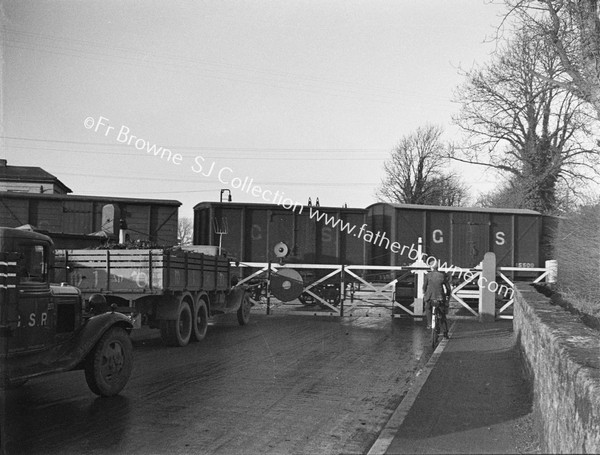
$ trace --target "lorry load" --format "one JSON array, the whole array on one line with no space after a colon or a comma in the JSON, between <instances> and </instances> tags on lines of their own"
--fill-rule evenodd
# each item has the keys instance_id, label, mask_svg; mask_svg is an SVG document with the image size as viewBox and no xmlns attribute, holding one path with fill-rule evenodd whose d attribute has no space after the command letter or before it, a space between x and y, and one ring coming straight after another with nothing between
<instances>
[{"instance_id":1,"label":"lorry load","mask_svg":"<svg viewBox=\"0 0 600 455\"><path fill-rule=\"evenodd\" d=\"M244 325L249 322L251 303L247 296L245 287L236 285L237 279L232 275L229 259L219 253L213 247L191 246L184 248L128 249L117 248L88 250L58 250L55 270L62 280L80 289L85 300L96 306L106 308L114 307L131 315L136 329L144 325L160 329L162 339L168 346L185 346L192 340L201 341L206 335L209 317L219 314L236 313L239 324Z\"/></svg>"}]
</instances>

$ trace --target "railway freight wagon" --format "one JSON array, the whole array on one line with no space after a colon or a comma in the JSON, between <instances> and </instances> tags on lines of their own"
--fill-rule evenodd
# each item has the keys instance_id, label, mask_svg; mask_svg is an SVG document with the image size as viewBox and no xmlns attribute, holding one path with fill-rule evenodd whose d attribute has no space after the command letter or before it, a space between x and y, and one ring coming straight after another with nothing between
<instances>
[{"instance_id":1,"label":"railway freight wagon","mask_svg":"<svg viewBox=\"0 0 600 455\"><path fill-rule=\"evenodd\" d=\"M374 204L365 209L304 206L287 210L280 206L263 204L202 202L194 208L194 244L221 245L234 259L246 263L261 263L277 261L295 264L366 265L360 274L366 281L387 283L397 277L396 295L411 302L417 293L413 274L405 271L390 271L368 268L372 266L411 266L417 260L420 239L423 253L438 260L446 267L473 268L481 262L486 252L495 252L498 267L513 267L523 269L543 267L549 256L548 239L554 219L531 210L450 207L380 203ZM340 294L339 279L333 276L312 289L328 303L337 304ZM321 269L302 267L294 278L305 283L313 282L329 272L326 268ZM538 274L536 270L506 271L507 276L521 280L534 279ZM246 277L248 271L241 267L237 272ZM298 299L314 302L304 293ZM283 243L284 255L278 254L278 250ZM346 285L353 281L346 276Z\"/></svg>"},{"instance_id":2,"label":"railway freight wagon","mask_svg":"<svg viewBox=\"0 0 600 455\"><path fill-rule=\"evenodd\" d=\"M52 238L56 248L78 248L90 246L97 246L101 243L98 235L92 237L90 233L103 234L114 237L118 240L121 219L125 220L128 241L146 241L156 245L171 246L177 244L177 230L179 201L129 198L114 198L94 196L0 192L0 226L17 227L29 224Z\"/></svg>"},{"instance_id":3,"label":"railway freight wagon","mask_svg":"<svg viewBox=\"0 0 600 455\"><path fill-rule=\"evenodd\" d=\"M326 264L363 264L365 260L365 243L347 231L354 226L356 230L365 223L365 209L309 206L298 206L286 209L279 205L271 204L201 202L194 207L194 244L219 245L235 259L244 262L259 262L278 261L279 257L275 253L275 246L283 243L287 248L285 263Z\"/></svg>"},{"instance_id":4,"label":"railway freight wagon","mask_svg":"<svg viewBox=\"0 0 600 455\"><path fill-rule=\"evenodd\" d=\"M411 247L417 248L419 238L422 238L422 250L428 257L432 256L449 266L469 268L474 267L481 262L486 252L495 252L498 267L515 267L526 268L543 267L547 252L544 242L546 227L551 221L536 211L519 209L470 208L377 203L367 207L366 221L371 231L385 233L385 240L380 236L377 242L370 242L367 249L367 263L374 265L407 265L415 261L416 253L410 254Z\"/></svg>"}]
</instances>

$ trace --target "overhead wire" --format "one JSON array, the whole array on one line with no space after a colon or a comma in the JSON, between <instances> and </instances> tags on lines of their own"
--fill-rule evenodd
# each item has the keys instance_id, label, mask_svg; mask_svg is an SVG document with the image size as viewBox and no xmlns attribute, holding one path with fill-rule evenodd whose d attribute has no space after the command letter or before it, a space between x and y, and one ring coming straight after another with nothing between
<instances>
[{"instance_id":1,"label":"overhead wire","mask_svg":"<svg viewBox=\"0 0 600 455\"><path fill-rule=\"evenodd\" d=\"M70 44L79 43L83 45L105 49L121 51L125 53L140 54L144 55L144 60L150 55L169 60L170 59L176 60L196 65L197 64L250 72L271 76L275 75L288 78L298 79L314 82L325 82L337 85L346 85L353 88L356 84L352 82L343 80L312 76L270 69L266 70L244 66L236 65L229 63L208 61L204 59L193 59L176 55L168 55L154 52L150 53L135 49L120 46L116 46L107 47L105 44L92 41L72 38L66 38L53 35L30 32L26 32L8 28L4 28L6 32L42 39L48 39L60 42L65 42ZM369 87L383 90L388 94L395 94L402 95L403 92L392 90L388 88L371 83L370 82Z\"/></svg>"},{"instance_id":2,"label":"overhead wire","mask_svg":"<svg viewBox=\"0 0 600 455\"><path fill-rule=\"evenodd\" d=\"M203 68L196 61L167 57L156 58L153 54L147 54L142 57L134 55L127 55L123 56L115 54L44 43L40 46L36 46L31 43L8 37L5 41L5 46L19 49L50 53L56 55L84 58L105 62L117 59L117 64L140 65L146 67L160 66L163 70L172 71L191 70L204 77L263 86L288 90L293 89L305 92L324 94L335 96L343 96L347 98L359 98L370 97L372 101L389 103L393 101L388 93L360 91L356 89L356 85L347 87L339 87L340 83L333 85L323 85L323 80L315 79L311 80L303 77L284 77L275 73L270 74L265 72L263 76L268 76L269 80L248 78L238 73L226 72ZM253 70L243 70L253 72L261 73Z\"/></svg>"},{"instance_id":3,"label":"overhead wire","mask_svg":"<svg viewBox=\"0 0 600 455\"><path fill-rule=\"evenodd\" d=\"M325 93L332 96L343 96L347 98L358 98L371 97L372 101L398 104L397 96L407 96L406 92L375 84L371 80L357 91L357 83L353 82L284 72L271 69L267 70L204 60L144 51L123 47L109 47L104 44L85 40L66 38L53 35L21 31L4 27L0 29L11 34L42 40L41 46L47 46L42 48L32 43L8 36L5 41L7 46L26 50L47 52L57 55L86 58L96 60L101 57L100 62L116 58L120 63L150 67L158 65L167 70L184 69L202 73L206 77L223 80L253 84L289 90L290 89L313 93ZM109 53L87 49L43 42L44 40L93 47ZM270 82L239 76L248 73L271 78ZM450 97L443 99L444 103L450 101ZM56 50L69 51L73 53L57 52ZM112 51L122 52L125 56ZM422 98L421 103L428 103ZM414 95L414 89L409 92Z\"/></svg>"},{"instance_id":4,"label":"overhead wire","mask_svg":"<svg viewBox=\"0 0 600 455\"><path fill-rule=\"evenodd\" d=\"M309 160L330 161L337 161L341 162L350 161L382 161L381 157L340 157L312 156L294 157L286 156L282 157L278 156L258 156L254 155L246 156L234 155L236 156L212 155L205 154L199 155L190 155L182 154L182 158L191 158L199 156L205 159L212 159L216 160L221 159L226 160L228 159L258 161L305 161ZM13 149L32 150L41 150L65 153L72 153L98 155L104 156L108 155L124 157L124 153L69 149L55 149L46 147L14 146L9 147ZM137 150L129 155L133 158L139 158L140 155L145 156L155 156L160 158L160 152L155 155L146 153L142 150ZM174 148L171 152L177 152Z\"/></svg>"},{"instance_id":5,"label":"overhead wire","mask_svg":"<svg viewBox=\"0 0 600 455\"><path fill-rule=\"evenodd\" d=\"M42 42L36 44L11 36L4 42L8 46L17 49L46 52L52 54L80 58L89 58L99 61L117 61L121 63L147 66L161 66L169 69L173 67L173 61L178 62L179 67L188 70L192 68L210 77L215 70L199 67L201 65L260 74L281 79L271 80L266 85L279 88L292 88L311 91L322 91L323 87L314 84L333 83L336 87L325 87L332 94L368 96L385 96L385 101L389 100L389 90L384 94L371 92L367 93L346 88L340 88L340 85L356 86L350 82L286 73L190 59L177 56L144 53L140 58L140 51L128 48L118 47L109 48L105 45L88 41L9 29L5 27L1 29L18 36L35 39ZM320 149L239 148L215 147L164 146L172 150L196 150L212 152L236 152L236 159L297 161L311 159L305 156L301 157L280 156L281 154L298 153L313 153L320 154L319 159L364 161L377 160L379 158L348 156L348 154L381 152L381 150L347 149L324 150ZM121 144L108 144L12 137L7 136L3 139L23 141L31 141L51 143L76 144L97 147L132 147ZM12 145L7 147L21 150L26 149L107 155L123 155L119 153L92 150L53 149L48 147ZM251 80L247 78L240 78L238 74L231 72L227 74L218 73L218 79L249 83L258 83L265 85L264 81ZM262 156L239 156L243 152L250 153L262 152ZM344 157L323 157L322 153L333 154L344 154ZM347 184L323 184L319 182L320 186L347 186ZM277 153L277 158L264 156L265 153ZM290 184L290 182L268 182L265 184ZM294 185L316 185L309 182L299 183L295 182ZM365 183L354 183L353 185L373 185ZM379 88L370 83L369 88ZM115 178L122 178L110 175L104 177ZM106 52L107 48L114 52ZM214 158L224 158L220 155ZM89 47L80 48L78 45Z\"/></svg>"},{"instance_id":6,"label":"overhead wire","mask_svg":"<svg viewBox=\"0 0 600 455\"><path fill-rule=\"evenodd\" d=\"M279 181L254 179L252 181L254 186L315 187L344 188L355 187L372 187L378 183L374 182L341 182ZM228 157L221 155L212 157L208 155L202 155L204 159L225 160L229 159L242 160L247 159L254 160L258 159L292 161L317 159L322 160L323 150L306 149L310 153L318 153L320 156L310 157L306 156L300 157L283 156L269 157L252 155L247 157L240 156L239 151L254 153L259 149L252 148L242 149L235 149L236 155ZM178 182L186 184L203 185L213 185L218 182L204 177L189 173L190 177L184 178L179 177L169 178L164 174L153 176L146 172L143 176L137 175L134 181L161 182ZM24 146L20 145L7 145L8 149L49 151L61 153L69 152L108 156L118 156L123 157L124 153L98 150L79 150L56 148L28 144ZM130 175L101 174L96 171L92 174L80 171L69 172L63 168L60 173L64 175L95 177L101 177L105 179L120 180L133 180ZM76 141L49 140L12 137L4 137L7 139L20 141L37 142L65 143L70 146L85 144L85 142ZM346 156L341 156L330 159L335 161L353 159L358 160L365 159L370 160L371 158L347 157L348 152L365 152L357 149L338 149L331 152L344 153ZM174 194L199 193L214 191L214 189L199 189L185 189L170 192ZM131 158L138 158L142 156L148 156L142 151L132 150ZM297 153L298 149L289 149L285 152ZM86 143L95 146L103 146L106 144L94 143ZM274 152L279 149L260 149ZM152 191L145 191L140 194L152 194ZM214 150L211 148L201 147L201 149ZM163 191L157 191L153 193L166 193ZM126 148L131 150L130 146Z\"/></svg>"},{"instance_id":7,"label":"overhead wire","mask_svg":"<svg viewBox=\"0 0 600 455\"><path fill-rule=\"evenodd\" d=\"M144 181L163 181L187 183L213 185L220 182L213 180L207 180L203 178L190 179L186 178L168 178L163 175L154 177L142 176L137 175L133 178L130 174L121 176L112 174L87 174L79 172L75 173L61 171L61 175L70 175L83 177L87 176L92 177L101 177L109 179ZM251 178L252 185L256 186L265 185L293 186L328 187L343 187L350 185L345 182L301 182L279 181L266 181L256 178ZM372 186L374 183L366 182L352 182L350 186Z\"/></svg>"},{"instance_id":8,"label":"overhead wire","mask_svg":"<svg viewBox=\"0 0 600 455\"><path fill-rule=\"evenodd\" d=\"M388 152L388 150L380 149L341 149L319 148L286 148L264 147L220 147L200 146L178 145L172 145L156 144L161 147L170 149L210 151L259 152L296 153L302 152L327 153L360 153L383 152ZM6 139L33 142L41 142L56 143L105 147L117 147L131 149L135 148L131 145L123 144L74 141L50 139L28 138L12 136L3 136L2 138Z\"/></svg>"}]
</instances>

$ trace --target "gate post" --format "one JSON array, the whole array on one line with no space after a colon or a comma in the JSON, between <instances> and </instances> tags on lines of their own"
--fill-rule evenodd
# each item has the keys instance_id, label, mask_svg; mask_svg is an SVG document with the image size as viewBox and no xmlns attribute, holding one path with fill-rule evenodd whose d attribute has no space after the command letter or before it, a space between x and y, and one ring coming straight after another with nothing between
<instances>
[{"instance_id":1,"label":"gate post","mask_svg":"<svg viewBox=\"0 0 600 455\"><path fill-rule=\"evenodd\" d=\"M480 322L494 322L496 314L495 301L495 292L490 291L490 284L496 280L496 255L492 252L486 252L483 258L481 277L478 281L479 287L479 318Z\"/></svg>"},{"instance_id":2,"label":"gate post","mask_svg":"<svg viewBox=\"0 0 600 455\"><path fill-rule=\"evenodd\" d=\"M270 304L271 284L271 262L269 259L268 263L267 278L266 303L267 301L267 315L270 315Z\"/></svg>"},{"instance_id":3,"label":"gate post","mask_svg":"<svg viewBox=\"0 0 600 455\"><path fill-rule=\"evenodd\" d=\"M424 295L422 289L422 285L424 280L423 276L425 275L422 271L417 272L417 287L418 285L417 297L413 301L413 312L415 317L422 318L424 315Z\"/></svg>"},{"instance_id":4,"label":"gate post","mask_svg":"<svg viewBox=\"0 0 600 455\"><path fill-rule=\"evenodd\" d=\"M340 317L344 317L344 301L346 297L345 278L345 267L343 263L341 267L340 278Z\"/></svg>"},{"instance_id":5,"label":"gate post","mask_svg":"<svg viewBox=\"0 0 600 455\"><path fill-rule=\"evenodd\" d=\"M557 260L548 260L546 261L545 262L545 267L548 271L548 274L545 281L549 284L554 286L557 282L557 277L558 267Z\"/></svg>"},{"instance_id":6,"label":"gate post","mask_svg":"<svg viewBox=\"0 0 600 455\"><path fill-rule=\"evenodd\" d=\"M426 269L422 269L411 272L416 275L417 296L413 302L413 315L418 318L422 318L424 315L424 294L423 290L424 278L427 271ZM422 247L422 239L420 236L418 239L418 246L417 250L418 254L417 260L410 267L428 267L428 265L422 260L423 256Z\"/></svg>"}]
</instances>

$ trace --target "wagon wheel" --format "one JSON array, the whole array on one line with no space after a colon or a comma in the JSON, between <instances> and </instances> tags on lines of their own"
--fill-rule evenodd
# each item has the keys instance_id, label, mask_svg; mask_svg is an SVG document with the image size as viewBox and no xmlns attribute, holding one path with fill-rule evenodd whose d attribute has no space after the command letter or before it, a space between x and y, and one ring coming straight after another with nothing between
<instances>
[{"instance_id":1,"label":"wagon wheel","mask_svg":"<svg viewBox=\"0 0 600 455\"><path fill-rule=\"evenodd\" d=\"M258 304L261 304L265 303L266 299L265 290L265 286L262 282L261 284L257 284L250 286L249 291L248 289L249 296L252 300Z\"/></svg>"},{"instance_id":2,"label":"wagon wheel","mask_svg":"<svg viewBox=\"0 0 600 455\"><path fill-rule=\"evenodd\" d=\"M330 285L331 286L327 286L319 287L318 288L316 293L324 300L329 304L333 306L338 306L340 302L340 296L339 287ZM321 302L319 302L322 307L327 307Z\"/></svg>"},{"instance_id":3,"label":"wagon wheel","mask_svg":"<svg viewBox=\"0 0 600 455\"><path fill-rule=\"evenodd\" d=\"M313 306L317 304L317 300L311 295L307 293L302 293L298 298L299 301L304 305L309 306Z\"/></svg>"}]
</instances>

